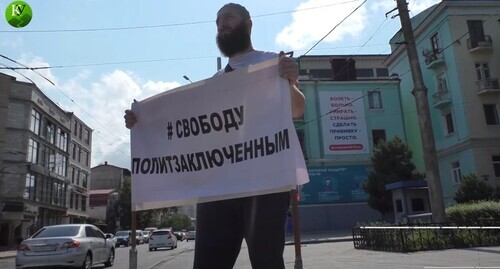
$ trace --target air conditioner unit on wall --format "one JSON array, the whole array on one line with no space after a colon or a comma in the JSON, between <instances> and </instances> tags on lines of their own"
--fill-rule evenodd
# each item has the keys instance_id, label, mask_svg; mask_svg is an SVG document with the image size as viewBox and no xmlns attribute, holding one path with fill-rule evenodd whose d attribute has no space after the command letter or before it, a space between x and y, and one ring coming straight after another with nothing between
<instances>
[{"instance_id":1,"label":"air conditioner unit on wall","mask_svg":"<svg viewBox=\"0 0 500 269\"><path fill-rule=\"evenodd\" d=\"M477 46L480 47L491 47L491 43L487 41L479 41L478 43L477 41Z\"/></svg>"}]
</instances>

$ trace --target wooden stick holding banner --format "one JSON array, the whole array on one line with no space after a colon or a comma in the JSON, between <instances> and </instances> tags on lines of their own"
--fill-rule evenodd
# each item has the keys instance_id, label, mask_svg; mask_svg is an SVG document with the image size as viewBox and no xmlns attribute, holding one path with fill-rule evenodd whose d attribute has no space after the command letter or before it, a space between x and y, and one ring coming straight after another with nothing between
<instances>
[{"instance_id":1,"label":"wooden stick holding banner","mask_svg":"<svg viewBox=\"0 0 500 269\"><path fill-rule=\"evenodd\" d=\"M131 247L129 251L129 269L137 269L137 256L136 241L137 215L137 211L133 210L131 212Z\"/></svg>"},{"instance_id":2,"label":"wooden stick holding banner","mask_svg":"<svg viewBox=\"0 0 500 269\"><path fill-rule=\"evenodd\" d=\"M294 269L302 269L303 267L301 253L301 245L300 224L300 220L298 210L297 194L297 189L295 189L290 191L291 197L292 214L293 228L294 235L295 257L295 262Z\"/></svg>"}]
</instances>

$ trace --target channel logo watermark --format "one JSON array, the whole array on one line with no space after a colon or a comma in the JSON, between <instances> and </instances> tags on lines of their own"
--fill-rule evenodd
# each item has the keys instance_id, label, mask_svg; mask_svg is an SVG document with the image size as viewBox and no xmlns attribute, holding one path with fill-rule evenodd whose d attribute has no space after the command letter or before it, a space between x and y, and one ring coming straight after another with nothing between
<instances>
[{"instance_id":1,"label":"channel logo watermark","mask_svg":"<svg viewBox=\"0 0 500 269\"><path fill-rule=\"evenodd\" d=\"M33 13L31 8L26 2L20 1L15 1L10 3L7 7L5 11L5 16L8 23L12 26L17 28L21 28L26 26L27 25L28 25L32 18Z\"/></svg>"}]
</instances>

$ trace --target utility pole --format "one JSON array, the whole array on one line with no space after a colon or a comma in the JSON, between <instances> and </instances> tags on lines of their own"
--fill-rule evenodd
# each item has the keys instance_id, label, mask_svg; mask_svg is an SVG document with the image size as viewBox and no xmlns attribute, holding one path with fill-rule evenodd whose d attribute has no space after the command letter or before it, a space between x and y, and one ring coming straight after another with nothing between
<instances>
[{"instance_id":1,"label":"utility pole","mask_svg":"<svg viewBox=\"0 0 500 269\"><path fill-rule=\"evenodd\" d=\"M428 182L433 222L442 222L446 221L441 183L439 173L438 161L432 127L429 105L427 97L428 91L423 82L423 78L418 57L413 31L409 15L407 4L405 0L396 0L405 41L413 82L414 88L412 92L415 98L416 105L419 122L420 132L422 143L427 182Z\"/></svg>"}]
</instances>

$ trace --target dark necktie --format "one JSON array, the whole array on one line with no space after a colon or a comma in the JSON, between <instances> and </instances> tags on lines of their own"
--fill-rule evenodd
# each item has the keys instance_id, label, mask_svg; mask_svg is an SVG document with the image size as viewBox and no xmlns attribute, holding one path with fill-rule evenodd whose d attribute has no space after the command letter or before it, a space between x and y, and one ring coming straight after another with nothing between
<instances>
[{"instance_id":1,"label":"dark necktie","mask_svg":"<svg viewBox=\"0 0 500 269\"><path fill-rule=\"evenodd\" d=\"M234 70L229 64L229 62L224 69L225 73L228 73L234 71Z\"/></svg>"}]
</instances>

